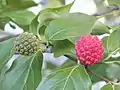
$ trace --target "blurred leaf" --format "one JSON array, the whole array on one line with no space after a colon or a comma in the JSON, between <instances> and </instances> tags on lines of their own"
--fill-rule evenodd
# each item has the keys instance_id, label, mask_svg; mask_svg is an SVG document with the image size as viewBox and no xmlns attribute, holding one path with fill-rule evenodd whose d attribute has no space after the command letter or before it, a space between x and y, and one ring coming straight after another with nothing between
<instances>
[{"instance_id":1,"label":"blurred leaf","mask_svg":"<svg viewBox=\"0 0 120 90\"><path fill-rule=\"evenodd\" d=\"M7 17L3 17L5 18L0 18L0 29L4 29L4 27L11 19Z\"/></svg>"},{"instance_id":2,"label":"blurred leaf","mask_svg":"<svg viewBox=\"0 0 120 90\"><path fill-rule=\"evenodd\" d=\"M53 48L54 56L57 57L64 55L71 52L72 49L74 49L74 45L68 40L63 40L59 41L54 41L53 46Z\"/></svg>"},{"instance_id":3,"label":"blurred leaf","mask_svg":"<svg viewBox=\"0 0 120 90\"><path fill-rule=\"evenodd\" d=\"M14 22L21 26L28 26L31 22L32 20L35 16L33 13L27 10L22 10L24 11L20 11L8 12L4 13L0 16L4 17L8 17L11 18Z\"/></svg>"},{"instance_id":4,"label":"blurred leaf","mask_svg":"<svg viewBox=\"0 0 120 90\"><path fill-rule=\"evenodd\" d=\"M64 5L65 5L65 0L58 0Z\"/></svg>"},{"instance_id":5,"label":"blurred leaf","mask_svg":"<svg viewBox=\"0 0 120 90\"><path fill-rule=\"evenodd\" d=\"M113 54L117 52L120 48L120 37L119 39L120 33L120 29L119 31L120 28L118 28L113 32L112 32L108 38L107 47L107 48L109 52L113 52Z\"/></svg>"},{"instance_id":6,"label":"blurred leaf","mask_svg":"<svg viewBox=\"0 0 120 90\"><path fill-rule=\"evenodd\" d=\"M59 15L68 13L74 2L71 3L67 5L62 6L57 8L47 8L41 11L40 11L39 15L43 13L44 14L45 13L52 12L56 14L60 14Z\"/></svg>"},{"instance_id":7,"label":"blurred leaf","mask_svg":"<svg viewBox=\"0 0 120 90\"><path fill-rule=\"evenodd\" d=\"M95 4L96 4L97 10L98 12L105 9L107 5L107 1L105 0L94 0Z\"/></svg>"},{"instance_id":8,"label":"blurred leaf","mask_svg":"<svg viewBox=\"0 0 120 90\"><path fill-rule=\"evenodd\" d=\"M70 9L74 2L72 3L71 3L67 5L61 7L55 8L47 8L39 12L39 14L35 17L30 25L30 31L35 34L37 34L40 29L41 31L41 27L44 25L48 25L50 21L60 16L61 15L68 13Z\"/></svg>"},{"instance_id":9,"label":"blurred leaf","mask_svg":"<svg viewBox=\"0 0 120 90\"><path fill-rule=\"evenodd\" d=\"M104 86L100 89L103 90L114 90L112 85L110 84L108 84Z\"/></svg>"},{"instance_id":10,"label":"blurred leaf","mask_svg":"<svg viewBox=\"0 0 120 90\"><path fill-rule=\"evenodd\" d=\"M42 77L41 72L43 57L40 51L35 54L36 55L30 56L21 56L13 62L13 64L11 68L6 72L4 77L2 81L1 82L0 90L35 90L38 85L40 82Z\"/></svg>"},{"instance_id":11,"label":"blurred leaf","mask_svg":"<svg viewBox=\"0 0 120 90\"><path fill-rule=\"evenodd\" d=\"M62 3L58 0L47 0L47 8L54 8L62 6Z\"/></svg>"},{"instance_id":12,"label":"blurred leaf","mask_svg":"<svg viewBox=\"0 0 120 90\"><path fill-rule=\"evenodd\" d=\"M0 74L1 72L1 71L7 63L11 57L12 57L14 53L13 49L14 45L14 42L15 38L14 38L1 42L0 43Z\"/></svg>"},{"instance_id":13,"label":"blurred leaf","mask_svg":"<svg viewBox=\"0 0 120 90\"><path fill-rule=\"evenodd\" d=\"M94 17L87 15L80 13L82 14L77 14L73 13L75 14L69 14L62 17L56 19L50 22L50 23L46 29L45 32L46 39L51 40L62 40L70 38L74 38L79 36L79 37L86 34L90 34L92 28L94 24L95 19L96 21L95 17Z\"/></svg>"},{"instance_id":14,"label":"blurred leaf","mask_svg":"<svg viewBox=\"0 0 120 90\"><path fill-rule=\"evenodd\" d=\"M10 12L13 11L25 9L33 6L38 5L32 0L1 0L0 4L1 3L0 9L0 13Z\"/></svg>"},{"instance_id":15,"label":"blurred leaf","mask_svg":"<svg viewBox=\"0 0 120 90\"><path fill-rule=\"evenodd\" d=\"M97 21L94 26L92 30L91 34L95 35L99 35L107 33L109 33L109 30L107 26L104 26L106 25L102 23L98 21Z\"/></svg>"},{"instance_id":16,"label":"blurred leaf","mask_svg":"<svg viewBox=\"0 0 120 90\"><path fill-rule=\"evenodd\" d=\"M112 90L120 90L120 84L118 85L114 85L114 89Z\"/></svg>"},{"instance_id":17,"label":"blurred leaf","mask_svg":"<svg viewBox=\"0 0 120 90\"><path fill-rule=\"evenodd\" d=\"M38 90L91 90L91 83L90 79L83 66L79 65L80 66L76 65L78 66L70 67L65 69L61 69L55 72L54 72L46 77L46 78L43 79L37 89Z\"/></svg>"},{"instance_id":18,"label":"blurred leaf","mask_svg":"<svg viewBox=\"0 0 120 90\"><path fill-rule=\"evenodd\" d=\"M116 5L114 4L120 5L120 0L107 0L108 2L108 4L113 5L113 4Z\"/></svg>"},{"instance_id":19,"label":"blurred leaf","mask_svg":"<svg viewBox=\"0 0 120 90\"><path fill-rule=\"evenodd\" d=\"M120 17L120 11L119 10L116 10L112 11L104 15L105 20L104 18L104 24L108 26L113 30L115 30L118 26L119 28L119 22L120 24L119 18L120 20L119 15ZM115 7L118 8L118 7L114 5L109 7L112 7L110 8L114 7L115 9ZM109 9L108 10L109 12Z\"/></svg>"}]
</instances>

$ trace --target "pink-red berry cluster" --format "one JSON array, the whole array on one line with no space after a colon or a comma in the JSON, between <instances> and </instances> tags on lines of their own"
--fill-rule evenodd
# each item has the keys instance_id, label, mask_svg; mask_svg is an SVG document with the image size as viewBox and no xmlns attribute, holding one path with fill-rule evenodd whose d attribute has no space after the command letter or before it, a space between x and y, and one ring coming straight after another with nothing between
<instances>
[{"instance_id":1,"label":"pink-red berry cluster","mask_svg":"<svg viewBox=\"0 0 120 90\"><path fill-rule=\"evenodd\" d=\"M87 35L82 37L78 40L78 41L75 46L76 53L80 62L85 65L89 65L89 66L99 63L103 57L104 49L103 45L102 40L100 40L97 36Z\"/></svg>"}]
</instances>

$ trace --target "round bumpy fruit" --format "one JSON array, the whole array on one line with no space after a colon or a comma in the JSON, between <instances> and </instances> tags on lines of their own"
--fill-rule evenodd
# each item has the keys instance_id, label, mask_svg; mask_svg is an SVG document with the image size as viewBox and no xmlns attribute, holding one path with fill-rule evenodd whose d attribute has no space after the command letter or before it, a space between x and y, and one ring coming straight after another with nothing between
<instances>
[{"instance_id":1,"label":"round bumpy fruit","mask_svg":"<svg viewBox=\"0 0 120 90\"><path fill-rule=\"evenodd\" d=\"M32 33L30 33L26 32L22 34L16 38L15 45L15 50L16 52L15 53L23 55L32 55L33 54L39 49L40 45L40 41L37 36L36 36Z\"/></svg>"},{"instance_id":2,"label":"round bumpy fruit","mask_svg":"<svg viewBox=\"0 0 120 90\"><path fill-rule=\"evenodd\" d=\"M100 40L97 36L87 35L82 37L78 40L78 41L75 46L76 54L79 60L83 65L87 65L90 66L98 63L102 60L104 51L104 46L103 48L102 40Z\"/></svg>"}]
</instances>

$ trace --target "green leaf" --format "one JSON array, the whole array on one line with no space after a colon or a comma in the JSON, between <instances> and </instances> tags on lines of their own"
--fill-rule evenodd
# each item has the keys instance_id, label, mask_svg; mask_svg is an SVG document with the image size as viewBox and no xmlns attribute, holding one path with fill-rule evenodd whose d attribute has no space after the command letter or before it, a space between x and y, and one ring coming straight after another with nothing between
<instances>
[{"instance_id":1,"label":"green leaf","mask_svg":"<svg viewBox=\"0 0 120 90\"><path fill-rule=\"evenodd\" d=\"M120 90L120 85L114 85L108 84L104 86L100 89L103 90Z\"/></svg>"},{"instance_id":2,"label":"green leaf","mask_svg":"<svg viewBox=\"0 0 120 90\"><path fill-rule=\"evenodd\" d=\"M36 16L31 22L31 24L29 26L30 32L36 34L37 36L38 32L37 30L38 24L39 24L37 20L38 16Z\"/></svg>"},{"instance_id":3,"label":"green leaf","mask_svg":"<svg viewBox=\"0 0 120 90\"><path fill-rule=\"evenodd\" d=\"M107 48L108 37L110 36L105 36L107 37L102 38L102 40L104 48L108 49Z\"/></svg>"},{"instance_id":4,"label":"green leaf","mask_svg":"<svg viewBox=\"0 0 120 90\"><path fill-rule=\"evenodd\" d=\"M38 5L32 0L1 0L0 3L1 3L0 8L0 13L10 12L13 11L25 9L33 6Z\"/></svg>"},{"instance_id":5,"label":"green leaf","mask_svg":"<svg viewBox=\"0 0 120 90\"><path fill-rule=\"evenodd\" d=\"M109 31L108 27L104 24L98 21L97 21L94 26L92 30L91 34L95 35L99 35L107 33L109 33Z\"/></svg>"},{"instance_id":6,"label":"green leaf","mask_svg":"<svg viewBox=\"0 0 120 90\"><path fill-rule=\"evenodd\" d=\"M119 82L120 78L120 72L119 74L120 70L120 60L119 63L109 63L107 69L106 68L107 75L110 79L115 80L116 78Z\"/></svg>"},{"instance_id":7,"label":"green leaf","mask_svg":"<svg viewBox=\"0 0 120 90\"><path fill-rule=\"evenodd\" d=\"M80 13L82 14L77 14L73 13L75 14L69 14L62 17L56 19L50 22L50 23L46 29L45 32L46 39L51 40L62 40L70 38L74 38L79 36L79 37L86 34L90 34L92 28L94 24L95 19L96 18L88 15L87 15Z\"/></svg>"},{"instance_id":8,"label":"green leaf","mask_svg":"<svg viewBox=\"0 0 120 90\"><path fill-rule=\"evenodd\" d=\"M38 16L38 20L40 25L44 24L47 25L47 22L52 21L54 19L59 17L59 15L51 11L52 12L48 12L47 11L40 13L40 15Z\"/></svg>"},{"instance_id":9,"label":"green leaf","mask_svg":"<svg viewBox=\"0 0 120 90\"><path fill-rule=\"evenodd\" d=\"M74 38L72 37L67 40L71 41L75 46L76 43L80 38L80 36Z\"/></svg>"},{"instance_id":10,"label":"green leaf","mask_svg":"<svg viewBox=\"0 0 120 90\"><path fill-rule=\"evenodd\" d=\"M38 90L91 90L91 83L90 79L83 66L79 65L79 67L77 64L76 66L67 68L65 69L61 69L55 72L54 72L46 77L46 78L43 79L37 89Z\"/></svg>"},{"instance_id":11,"label":"green leaf","mask_svg":"<svg viewBox=\"0 0 120 90\"><path fill-rule=\"evenodd\" d=\"M49 69L47 70L52 70L52 71L56 70L57 66L54 64L50 62L46 62L47 69L45 70Z\"/></svg>"},{"instance_id":12,"label":"green leaf","mask_svg":"<svg viewBox=\"0 0 120 90\"><path fill-rule=\"evenodd\" d=\"M95 65L90 67L90 69L96 73L97 74L105 78L107 78L106 68L108 67L108 64L97 64ZM90 72L89 74L91 79L93 83L95 83L101 80L92 74ZM104 67L104 71L103 69Z\"/></svg>"},{"instance_id":13,"label":"green leaf","mask_svg":"<svg viewBox=\"0 0 120 90\"><path fill-rule=\"evenodd\" d=\"M39 13L33 20L30 26L30 31L35 34L37 34L40 29L41 31L41 27L44 25L48 25L50 21L60 16L61 15L68 13L70 9L74 2L73 2L69 4L61 7L55 8L47 8L39 12Z\"/></svg>"},{"instance_id":14,"label":"green leaf","mask_svg":"<svg viewBox=\"0 0 120 90\"><path fill-rule=\"evenodd\" d=\"M72 6L74 2L73 0L73 2L67 5L62 6L57 8L48 8L41 11L40 12L39 14L43 13L52 12L56 14L60 14L59 15L68 13L70 10L70 9Z\"/></svg>"},{"instance_id":15,"label":"green leaf","mask_svg":"<svg viewBox=\"0 0 120 90\"><path fill-rule=\"evenodd\" d=\"M42 77L41 72L43 57L41 52L40 51L38 52L34 55L30 56L21 56L14 61L12 67L6 72L4 77L2 81L1 82L0 90L35 90L38 85L40 82Z\"/></svg>"},{"instance_id":16,"label":"green leaf","mask_svg":"<svg viewBox=\"0 0 120 90\"><path fill-rule=\"evenodd\" d=\"M24 11L16 11L3 13L1 16L3 17L7 17L11 18L14 22L21 26L28 26L31 22L32 20L35 16L32 12L27 10L22 10Z\"/></svg>"},{"instance_id":17,"label":"green leaf","mask_svg":"<svg viewBox=\"0 0 120 90\"><path fill-rule=\"evenodd\" d=\"M104 56L103 60L107 57L109 52L108 53L107 46L108 36L107 36L103 38L102 39L104 50Z\"/></svg>"},{"instance_id":18,"label":"green leaf","mask_svg":"<svg viewBox=\"0 0 120 90\"><path fill-rule=\"evenodd\" d=\"M111 57L107 60L102 61L105 63L120 63L120 57L113 58Z\"/></svg>"},{"instance_id":19,"label":"green leaf","mask_svg":"<svg viewBox=\"0 0 120 90\"><path fill-rule=\"evenodd\" d=\"M39 15L38 16L38 22L39 22L36 30L38 31L36 32L41 32L42 25L43 26L48 26L49 23L56 18L60 17L59 16L59 15L53 12L44 12ZM45 32L45 29L44 30Z\"/></svg>"},{"instance_id":20,"label":"green leaf","mask_svg":"<svg viewBox=\"0 0 120 90\"><path fill-rule=\"evenodd\" d=\"M1 42L0 43L0 74L2 70L6 64L12 56L14 53L13 49L14 45L14 42L15 38L14 38Z\"/></svg>"},{"instance_id":21,"label":"green leaf","mask_svg":"<svg viewBox=\"0 0 120 90\"><path fill-rule=\"evenodd\" d=\"M114 90L112 85L110 84L108 84L104 86L100 89L103 90Z\"/></svg>"},{"instance_id":22,"label":"green leaf","mask_svg":"<svg viewBox=\"0 0 120 90\"><path fill-rule=\"evenodd\" d=\"M119 50L120 46L120 38L119 40L120 31L118 27L114 32L112 32L108 38L107 47L108 51L113 53L113 54L117 52Z\"/></svg>"},{"instance_id":23,"label":"green leaf","mask_svg":"<svg viewBox=\"0 0 120 90\"><path fill-rule=\"evenodd\" d=\"M55 58L56 57L60 57L58 56L64 55L71 52L72 49L74 49L74 45L68 40L62 40L58 41L54 41L53 46L53 50Z\"/></svg>"},{"instance_id":24,"label":"green leaf","mask_svg":"<svg viewBox=\"0 0 120 90\"><path fill-rule=\"evenodd\" d=\"M62 64L60 68L65 69L63 68L67 68L73 66L77 64L75 61L69 59L63 64Z\"/></svg>"},{"instance_id":25,"label":"green leaf","mask_svg":"<svg viewBox=\"0 0 120 90\"><path fill-rule=\"evenodd\" d=\"M90 69L100 76L101 76L108 79L109 80L114 81L115 80L119 81L120 79L120 72L119 74L120 70L120 61L118 62L105 63L101 64L92 66ZM89 73L91 79L93 83L95 83L102 80L100 80L100 79L93 75L94 74ZM104 67L104 71L103 69Z\"/></svg>"}]
</instances>

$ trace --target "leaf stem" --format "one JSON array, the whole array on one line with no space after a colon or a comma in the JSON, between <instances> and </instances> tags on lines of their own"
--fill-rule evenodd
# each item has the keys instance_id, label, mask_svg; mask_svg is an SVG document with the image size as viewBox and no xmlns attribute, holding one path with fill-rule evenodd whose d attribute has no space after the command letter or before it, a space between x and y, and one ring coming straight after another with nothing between
<instances>
[{"instance_id":1,"label":"leaf stem","mask_svg":"<svg viewBox=\"0 0 120 90\"><path fill-rule=\"evenodd\" d=\"M90 70L91 69L87 66L85 67L87 71L91 73L95 76L104 81L107 83L110 83L111 81L95 73L94 71Z\"/></svg>"}]
</instances>

